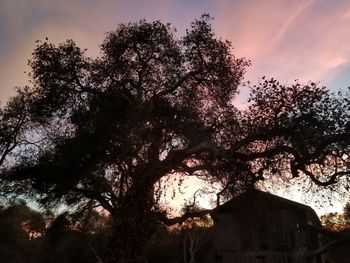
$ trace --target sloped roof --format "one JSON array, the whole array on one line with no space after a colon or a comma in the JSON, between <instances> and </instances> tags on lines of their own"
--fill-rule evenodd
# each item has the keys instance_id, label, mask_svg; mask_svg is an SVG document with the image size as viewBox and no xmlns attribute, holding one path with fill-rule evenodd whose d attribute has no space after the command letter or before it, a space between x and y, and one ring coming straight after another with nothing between
<instances>
[{"instance_id":1,"label":"sloped roof","mask_svg":"<svg viewBox=\"0 0 350 263\"><path fill-rule=\"evenodd\" d=\"M318 217L314 210L309 206L281 197L265 192L255 189L251 189L242 194L235 198L234 198L222 205L213 210L211 214L214 219L216 214L233 213L238 212L236 213L248 212L251 210L259 210L260 213L266 213L270 211L277 210L292 210L300 212L306 215L307 218L311 221L313 225L321 225Z\"/></svg>"}]
</instances>

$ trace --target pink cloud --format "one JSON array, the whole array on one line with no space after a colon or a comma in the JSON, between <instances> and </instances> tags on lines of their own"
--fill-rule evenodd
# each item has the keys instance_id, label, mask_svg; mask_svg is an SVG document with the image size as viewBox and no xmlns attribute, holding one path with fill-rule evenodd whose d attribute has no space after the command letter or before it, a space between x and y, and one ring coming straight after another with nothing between
<instances>
[{"instance_id":1,"label":"pink cloud","mask_svg":"<svg viewBox=\"0 0 350 263\"><path fill-rule=\"evenodd\" d=\"M178 17L180 11L182 18L177 21L174 21L174 25L179 26L183 30L188 26L193 19L200 16L204 12L194 6L190 9L171 1L164 1L160 2L155 0L145 2L135 1L122 1L106 0L97 2L80 0L74 1L67 0L57 1L35 0L28 1L24 0L12 1L6 0L1 4L0 15L4 18L5 22L4 26L9 35L5 36L0 36L10 45L5 51L0 45L0 77L1 81L0 92L0 97L3 100L14 94L13 86L22 86L27 84L27 75L22 72L28 71L27 62L35 45L36 40L48 37L50 42L57 43L62 42L68 39L73 39L82 47L88 49L88 55L96 57L99 53L99 45L103 40L105 32L111 31L120 23L125 23L142 19L153 20L160 19L165 22L171 22L171 18ZM182 12L182 10L187 10L187 12Z\"/></svg>"},{"instance_id":2,"label":"pink cloud","mask_svg":"<svg viewBox=\"0 0 350 263\"><path fill-rule=\"evenodd\" d=\"M8 40L12 49L6 50L6 57L1 57L0 74L1 82L0 97L7 97L12 93L12 86L25 84L27 76L22 72L26 69L26 63L32 51L36 39L42 39L47 36L49 40L56 43L61 42L68 38L72 38L81 46L89 49L88 54L94 56L98 54L99 46L106 31L113 30L118 23L138 20L144 18L151 20L160 19L165 22L172 22L179 30L180 36L193 20L205 12L209 12L214 18L214 28L218 36L232 41L237 57L244 56L252 60L253 66L248 70L247 78L255 82L263 75L275 77L284 82L290 82L296 78L300 79L305 82L309 80L320 81L324 84L334 84L333 78L328 74L337 74L348 64L350 53L350 48L348 44L350 37L350 30L348 26L350 18L350 4L345 1L319 1L309 0L299 1L289 0L215 1L159 1L153 0L145 2L135 1L118 1L106 0L97 2L80 0L74 1L63 0L59 1L33 0L29 1L23 0L14 1L6 0L2 4L0 13L6 15L6 26L10 35Z\"/></svg>"},{"instance_id":3,"label":"pink cloud","mask_svg":"<svg viewBox=\"0 0 350 263\"><path fill-rule=\"evenodd\" d=\"M296 78L300 79L305 82L309 80L320 81L324 84L332 85L328 73L349 62L350 47L348 43L350 38L350 30L348 26L350 17L350 4L344 1L297 1L266 1L256 0L254 1L238 1L220 1L221 5L217 6L216 12L221 15L216 16L216 24L217 32L222 36L231 40L238 56L244 56L252 60L253 66L249 71L247 77L254 82L258 81L259 77L265 75L278 78L283 82L290 82Z\"/></svg>"}]
</instances>

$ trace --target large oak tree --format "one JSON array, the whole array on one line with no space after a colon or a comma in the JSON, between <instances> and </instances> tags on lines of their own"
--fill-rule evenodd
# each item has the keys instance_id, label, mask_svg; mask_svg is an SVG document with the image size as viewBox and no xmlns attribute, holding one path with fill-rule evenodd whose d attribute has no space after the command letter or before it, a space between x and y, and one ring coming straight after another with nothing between
<instances>
[{"instance_id":1,"label":"large oak tree","mask_svg":"<svg viewBox=\"0 0 350 263\"><path fill-rule=\"evenodd\" d=\"M14 154L2 168L3 189L9 192L13 190L36 197L45 205L63 202L69 206L79 204L80 207L98 205L108 211L114 220L114 230L110 240L111 253L106 262L141 262L143 244L154 232L157 223L174 224L194 215L189 212L180 217L170 219L159 202L163 179L176 172L185 176L198 176L210 183L219 182L223 185L220 194L234 194L267 178L275 177L288 178L306 176L317 185L326 186L340 182L347 184L349 176L349 151L350 133L349 122L350 104L347 96L335 95L314 83L283 85L272 79L264 79L252 89L248 107L240 111L233 103L249 63L246 59L234 57L230 42L215 38L208 15L195 20L182 38L177 38L171 26L157 21L122 24L114 31L107 34L98 58L90 58L71 40L57 46L46 41L38 43L30 60L32 87L24 89L3 109L2 117L11 112L15 101L16 111L25 110L22 118L9 118L17 121L11 124L5 117L1 118L1 147L5 158L11 150ZM11 127L11 136L7 136L6 127ZM20 136L20 144L12 138Z\"/></svg>"}]
</instances>

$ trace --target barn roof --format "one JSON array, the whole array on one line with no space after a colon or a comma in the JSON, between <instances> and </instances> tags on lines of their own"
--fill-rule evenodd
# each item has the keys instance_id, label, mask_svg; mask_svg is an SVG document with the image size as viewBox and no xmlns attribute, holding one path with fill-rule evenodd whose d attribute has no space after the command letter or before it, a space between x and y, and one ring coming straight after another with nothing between
<instances>
[{"instance_id":1,"label":"barn roof","mask_svg":"<svg viewBox=\"0 0 350 263\"><path fill-rule=\"evenodd\" d=\"M274 210L292 210L300 212L306 215L310 220L313 225L321 225L318 217L314 210L309 206L281 197L265 192L255 189L251 189L231 200L213 210L211 214L214 219L216 214L231 213L241 213L245 211L248 212L251 210L259 210L260 213L262 213Z\"/></svg>"}]
</instances>

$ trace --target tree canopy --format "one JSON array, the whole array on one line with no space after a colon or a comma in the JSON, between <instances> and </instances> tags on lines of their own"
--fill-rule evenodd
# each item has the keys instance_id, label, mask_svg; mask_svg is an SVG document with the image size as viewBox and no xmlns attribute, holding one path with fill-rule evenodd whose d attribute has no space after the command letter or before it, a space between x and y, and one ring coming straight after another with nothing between
<instances>
[{"instance_id":1,"label":"tree canopy","mask_svg":"<svg viewBox=\"0 0 350 263\"><path fill-rule=\"evenodd\" d=\"M169 224L180 222L193 215L191 211L178 218L170 219L159 202L163 190L161 180L174 173L203 178L210 184L220 181L222 188L219 194L235 194L271 177L292 178L304 175L317 185L326 186L340 182L347 186L349 179L349 121L350 105L348 95L334 94L316 83L284 85L273 79L264 79L252 88L248 108L241 110L233 103L250 62L244 58L235 58L230 42L217 38L212 29L209 16L205 15L193 22L182 38L177 38L170 24L143 21L119 25L115 31L109 32L101 45L101 55L91 59L71 40L55 46L47 41L38 42L30 61L32 86L23 89L2 109L0 122L2 161L1 179L5 193L15 191L37 198L45 205L63 202L69 206L77 205L81 208L101 206L111 214L114 222L114 233L110 241L111 256L106 262L141 262L143 243L154 233L157 222Z\"/></svg>"}]
</instances>

